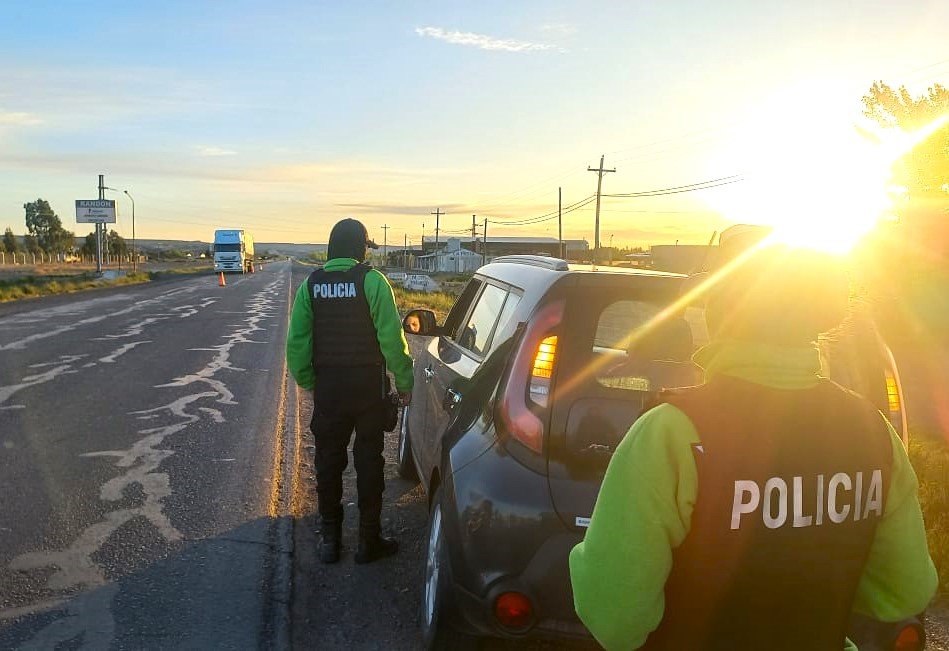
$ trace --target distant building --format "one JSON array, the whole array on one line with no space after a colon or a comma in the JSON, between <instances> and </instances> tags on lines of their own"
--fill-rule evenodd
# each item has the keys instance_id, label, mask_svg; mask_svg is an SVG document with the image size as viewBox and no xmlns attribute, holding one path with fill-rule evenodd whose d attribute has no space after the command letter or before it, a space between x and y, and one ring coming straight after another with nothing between
<instances>
[{"instance_id":1,"label":"distant building","mask_svg":"<svg viewBox=\"0 0 949 651\"><path fill-rule=\"evenodd\" d=\"M438 243L439 254L443 254L448 245L448 241L458 241L460 249L472 252L480 256L485 255L487 260L504 255L527 254L543 255L560 257L560 242L557 238L549 237L495 237L489 235L486 242L481 238L463 237L440 239ZM564 244L567 259L581 259L589 257L590 246L586 240L564 239ZM423 238L423 246L427 254L435 254L435 238L427 236Z\"/></svg>"},{"instance_id":2,"label":"distant building","mask_svg":"<svg viewBox=\"0 0 949 651\"><path fill-rule=\"evenodd\" d=\"M472 273L482 265L482 256L469 249L462 248L460 238L449 238L445 243L445 247L426 255L419 256L416 261L416 269L424 271L442 273Z\"/></svg>"}]
</instances>

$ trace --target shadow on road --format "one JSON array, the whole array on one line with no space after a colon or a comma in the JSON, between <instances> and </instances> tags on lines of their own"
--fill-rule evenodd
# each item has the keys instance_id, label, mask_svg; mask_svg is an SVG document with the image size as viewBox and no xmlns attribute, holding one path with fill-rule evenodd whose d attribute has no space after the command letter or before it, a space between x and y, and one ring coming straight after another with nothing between
<instances>
[{"instance_id":1,"label":"shadow on road","mask_svg":"<svg viewBox=\"0 0 949 651\"><path fill-rule=\"evenodd\" d=\"M107 558L101 561L110 583L60 599L53 595L37 610L14 619L0 620L0 648L41 648L45 649L106 648L162 649L173 648L233 648L268 647L276 632L274 622L280 622L279 606L270 599L276 562L286 557L286 550L277 549L275 539L276 519L261 517L214 537L175 544L168 556L159 560L142 562L140 568L122 576L111 576ZM128 543L142 546L142 551L126 550L130 555L140 557L145 553L145 542ZM46 570L35 572L38 576L48 575Z\"/></svg>"}]
</instances>

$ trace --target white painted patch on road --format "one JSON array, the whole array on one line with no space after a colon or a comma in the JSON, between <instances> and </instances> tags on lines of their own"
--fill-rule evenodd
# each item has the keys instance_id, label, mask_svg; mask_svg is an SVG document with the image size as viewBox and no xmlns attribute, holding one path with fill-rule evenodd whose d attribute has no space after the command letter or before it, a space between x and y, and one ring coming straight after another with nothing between
<instances>
[{"instance_id":1,"label":"white painted patch on road","mask_svg":"<svg viewBox=\"0 0 949 651\"><path fill-rule=\"evenodd\" d=\"M21 390L51 381L63 375L79 372L71 369L71 364L64 364L55 367L43 373L22 377L20 383L4 386L0 386L0 407L16 393Z\"/></svg>"},{"instance_id":2,"label":"white painted patch on road","mask_svg":"<svg viewBox=\"0 0 949 651\"><path fill-rule=\"evenodd\" d=\"M29 365L29 368L43 368L52 367L64 364L71 364L88 356L84 354L82 355L61 355L55 362L39 363Z\"/></svg>"},{"instance_id":3,"label":"white painted patch on road","mask_svg":"<svg viewBox=\"0 0 949 651\"><path fill-rule=\"evenodd\" d=\"M221 411L216 409L205 407L200 407L199 410L208 414L211 416L212 420L219 424L225 422L224 416Z\"/></svg>"},{"instance_id":4,"label":"white painted patch on road","mask_svg":"<svg viewBox=\"0 0 949 651\"><path fill-rule=\"evenodd\" d=\"M193 293L202 288L196 284L164 292L155 298L140 300L136 294L122 294L117 297L109 297L110 301L114 302L120 299L133 300L133 304L121 309L105 309L103 305L95 299L59 307L38 310L11 316L6 320L12 324L32 323L48 324L51 319L63 316L75 316L100 308L102 313L11 341L0 346L0 351L9 350L23 350L33 343L75 330L83 326L94 324L138 311L159 307L183 294Z\"/></svg>"},{"instance_id":5,"label":"white painted patch on road","mask_svg":"<svg viewBox=\"0 0 949 651\"><path fill-rule=\"evenodd\" d=\"M99 362L106 363L114 363L117 358L140 345L153 342L150 340L131 342L122 346L118 349L105 357L99 358Z\"/></svg>"},{"instance_id":6,"label":"white painted patch on road","mask_svg":"<svg viewBox=\"0 0 949 651\"><path fill-rule=\"evenodd\" d=\"M100 337L92 338L96 341L105 341L136 336L140 336L143 332L146 326L162 321L168 318L167 316L152 316L135 323L129 325L124 332L113 334L107 334Z\"/></svg>"}]
</instances>

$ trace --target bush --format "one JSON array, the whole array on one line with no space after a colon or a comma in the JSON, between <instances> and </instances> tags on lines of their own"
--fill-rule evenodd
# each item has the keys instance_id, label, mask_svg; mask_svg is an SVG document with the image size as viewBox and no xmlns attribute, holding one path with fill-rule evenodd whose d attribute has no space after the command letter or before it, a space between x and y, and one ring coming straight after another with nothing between
<instances>
[{"instance_id":1,"label":"bush","mask_svg":"<svg viewBox=\"0 0 949 651\"><path fill-rule=\"evenodd\" d=\"M910 439L909 456L919 480L919 497L927 532L927 536L931 554L940 578L940 587L942 591L949 592L949 447L937 437L915 437Z\"/></svg>"}]
</instances>

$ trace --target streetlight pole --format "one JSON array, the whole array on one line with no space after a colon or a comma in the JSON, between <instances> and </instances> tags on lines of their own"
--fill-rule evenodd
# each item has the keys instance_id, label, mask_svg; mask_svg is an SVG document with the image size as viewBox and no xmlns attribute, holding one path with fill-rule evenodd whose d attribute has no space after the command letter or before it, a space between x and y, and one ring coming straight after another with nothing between
<instances>
[{"instance_id":1,"label":"streetlight pole","mask_svg":"<svg viewBox=\"0 0 949 651\"><path fill-rule=\"evenodd\" d=\"M135 273L137 269L136 242L135 229L135 202L133 197L127 190L123 190L123 193L132 201L132 255L133 273Z\"/></svg>"}]
</instances>

